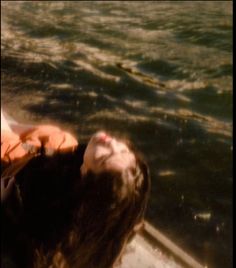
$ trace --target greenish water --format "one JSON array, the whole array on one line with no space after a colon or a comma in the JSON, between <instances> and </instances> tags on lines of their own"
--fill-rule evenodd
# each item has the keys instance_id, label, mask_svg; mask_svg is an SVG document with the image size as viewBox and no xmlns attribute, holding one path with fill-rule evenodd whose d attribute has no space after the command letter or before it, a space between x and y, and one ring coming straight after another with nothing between
<instances>
[{"instance_id":1,"label":"greenish water","mask_svg":"<svg viewBox=\"0 0 236 268\"><path fill-rule=\"evenodd\" d=\"M71 130L83 141L101 127L129 137L144 154L149 164L152 178L152 191L146 218L164 232L175 242L203 263L213 268L232 267L232 93L232 2L66 2L1 2L2 9L1 24L1 66L2 84L1 101L7 112L19 121L35 123L44 122L53 122Z\"/></svg>"}]
</instances>

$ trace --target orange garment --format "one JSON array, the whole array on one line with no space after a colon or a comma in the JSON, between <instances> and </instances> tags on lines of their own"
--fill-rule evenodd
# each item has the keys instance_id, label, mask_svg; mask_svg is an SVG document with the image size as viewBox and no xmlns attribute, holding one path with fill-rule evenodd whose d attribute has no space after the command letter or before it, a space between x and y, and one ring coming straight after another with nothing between
<instances>
[{"instance_id":1,"label":"orange garment","mask_svg":"<svg viewBox=\"0 0 236 268\"><path fill-rule=\"evenodd\" d=\"M73 151L78 144L77 140L69 133L64 131L57 127L49 125L42 125L28 130L21 134L20 137L22 141L23 142L31 146L37 147L38 148L42 146L43 145L45 149L47 149L57 151Z\"/></svg>"},{"instance_id":2,"label":"orange garment","mask_svg":"<svg viewBox=\"0 0 236 268\"><path fill-rule=\"evenodd\" d=\"M4 130L4 131L1 132L1 161L7 162L11 162L19 158L21 158L25 156L26 152L23 148L22 146L22 142L17 134L13 133L14 132Z\"/></svg>"},{"instance_id":3,"label":"orange garment","mask_svg":"<svg viewBox=\"0 0 236 268\"><path fill-rule=\"evenodd\" d=\"M4 173L1 172L1 176L13 176L33 157L39 154L42 147L42 145L45 149L45 153L52 154L56 151L73 151L78 145L77 140L69 133L64 131L57 127L49 125L43 125L34 127L26 131L19 136L13 132L5 130L1 131L1 162L8 166L4 171Z\"/></svg>"}]
</instances>

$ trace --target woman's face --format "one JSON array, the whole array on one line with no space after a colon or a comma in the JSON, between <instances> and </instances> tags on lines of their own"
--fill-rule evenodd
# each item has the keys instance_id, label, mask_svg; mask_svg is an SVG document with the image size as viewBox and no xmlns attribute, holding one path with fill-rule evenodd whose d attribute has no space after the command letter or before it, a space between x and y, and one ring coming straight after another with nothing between
<instances>
[{"instance_id":1,"label":"woman's face","mask_svg":"<svg viewBox=\"0 0 236 268\"><path fill-rule=\"evenodd\" d=\"M121 172L127 168L135 167L136 163L134 154L128 147L124 142L120 141L115 138L110 136L102 131L96 133L90 140L85 151L84 156L84 161L82 166L81 171L83 175L89 170L94 173L98 173L109 170Z\"/></svg>"}]
</instances>

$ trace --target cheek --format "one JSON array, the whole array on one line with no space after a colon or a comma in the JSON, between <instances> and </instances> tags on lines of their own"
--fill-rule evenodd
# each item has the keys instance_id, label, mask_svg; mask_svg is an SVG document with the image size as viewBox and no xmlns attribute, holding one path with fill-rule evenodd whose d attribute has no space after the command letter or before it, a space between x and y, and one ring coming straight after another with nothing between
<instances>
[{"instance_id":1,"label":"cheek","mask_svg":"<svg viewBox=\"0 0 236 268\"><path fill-rule=\"evenodd\" d=\"M125 144L121 142L117 142L117 146L116 144L118 150L120 151L124 151L129 152L130 151L126 144Z\"/></svg>"},{"instance_id":2,"label":"cheek","mask_svg":"<svg viewBox=\"0 0 236 268\"><path fill-rule=\"evenodd\" d=\"M94 149L94 159L96 160L103 156L110 154L110 152L111 152L109 148L106 148L98 146L96 149L95 151Z\"/></svg>"}]
</instances>

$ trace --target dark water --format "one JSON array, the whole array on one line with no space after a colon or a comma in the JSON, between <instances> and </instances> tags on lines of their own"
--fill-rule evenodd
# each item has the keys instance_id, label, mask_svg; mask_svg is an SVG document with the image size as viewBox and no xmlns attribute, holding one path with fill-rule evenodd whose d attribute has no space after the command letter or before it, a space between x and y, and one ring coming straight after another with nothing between
<instances>
[{"instance_id":1,"label":"dark water","mask_svg":"<svg viewBox=\"0 0 236 268\"><path fill-rule=\"evenodd\" d=\"M1 98L4 108L18 120L31 123L53 122L71 130L83 141L101 127L129 137L145 155L150 166L152 181L152 189L147 218L178 244L208 267L221 268L232 267L232 19L232 2L58 2L2 2L2 22L1 31L2 57L2 91Z\"/></svg>"}]
</instances>

